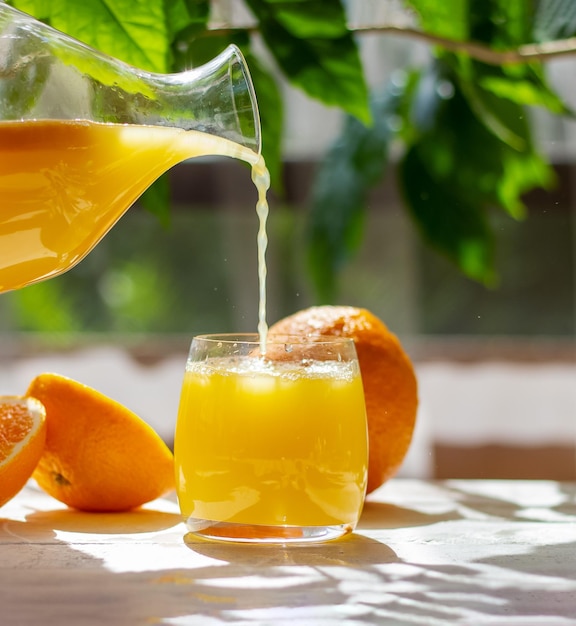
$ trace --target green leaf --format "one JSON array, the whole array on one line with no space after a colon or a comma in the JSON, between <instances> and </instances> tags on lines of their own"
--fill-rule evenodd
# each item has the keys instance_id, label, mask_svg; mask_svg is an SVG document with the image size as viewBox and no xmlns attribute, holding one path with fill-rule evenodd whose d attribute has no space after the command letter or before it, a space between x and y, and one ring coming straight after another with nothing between
<instances>
[{"instance_id":1,"label":"green leaf","mask_svg":"<svg viewBox=\"0 0 576 626\"><path fill-rule=\"evenodd\" d=\"M142 69L158 72L168 71L169 47L169 35L165 15L165 0L84 0L80 2L73 0L13 0L12 4L22 10L50 23L53 27L115 58Z\"/></svg>"},{"instance_id":2,"label":"green leaf","mask_svg":"<svg viewBox=\"0 0 576 626\"><path fill-rule=\"evenodd\" d=\"M524 149L524 116L517 106L542 106L556 114L574 115L572 111L548 84L543 67L537 63L507 66L499 66L482 63L464 55L455 55L451 53L443 53L439 55L440 62L450 68L454 79L459 83L477 117L483 122L490 131L514 148L520 150Z\"/></svg>"},{"instance_id":3,"label":"green leaf","mask_svg":"<svg viewBox=\"0 0 576 626\"><path fill-rule=\"evenodd\" d=\"M517 150L523 150L527 147L525 133L528 132L523 106L543 106L553 113L574 116L573 112L551 88L548 84L542 68L539 64L534 64L510 67L502 67L489 65L461 57L456 60L451 54L442 57L454 70L460 85L471 107L477 116L491 132Z\"/></svg>"},{"instance_id":4,"label":"green leaf","mask_svg":"<svg viewBox=\"0 0 576 626\"><path fill-rule=\"evenodd\" d=\"M156 216L163 227L168 227L171 222L170 212L171 202L169 176L168 174L164 174L157 179L139 198L139 203L147 210Z\"/></svg>"},{"instance_id":5,"label":"green leaf","mask_svg":"<svg viewBox=\"0 0 576 626\"><path fill-rule=\"evenodd\" d=\"M308 95L330 106L337 106L366 124L370 123L370 111L368 101L368 94L358 50L352 33L342 27L342 22L345 18L344 10L339 0L312 0L305 2L296 0L281 2L270 0L246 0L259 21L260 31L271 53L291 83L305 91ZM330 22L336 26L326 26Z\"/></svg>"},{"instance_id":6,"label":"green leaf","mask_svg":"<svg viewBox=\"0 0 576 626\"><path fill-rule=\"evenodd\" d=\"M525 209L521 195L536 187L549 187L553 181L552 169L533 148L529 127L523 108L511 102L494 98L490 103L496 115L507 123L521 140L522 149L516 149L500 139L475 113L458 82L454 82L454 91L450 98L442 98L442 90L427 87L430 100L436 95L438 102L427 107L432 114L409 149L401 165L400 178L407 205L421 231L430 244L448 257L469 277L487 284L493 284L495 278L493 241L486 215L494 208L501 208L516 218L523 217ZM438 63L422 77L421 81L446 80L446 67Z\"/></svg>"},{"instance_id":7,"label":"green leaf","mask_svg":"<svg viewBox=\"0 0 576 626\"><path fill-rule=\"evenodd\" d=\"M320 303L328 303L335 300L337 292L337 280L339 271L349 256L349 248L360 239L365 217L363 198L365 191L351 170L334 168L334 178L339 174L338 195L334 194L332 203L318 196L314 201L314 210L316 214L311 217L313 221L310 227L307 260L316 294ZM319 178L316 184L322 187L326 184Z\"/></svg>"},{"instance_id":8,"label":"green leaf","mask_svg":"<svg viewBox=\"0 0 576 626\"><path fill-rule=\"evenodd\" d=\"M496 188L498 204L506 210L512 217L519 218L525 216L525 206L522 200L522 195L535 188L549 189L555 184L556 180L554 172L548 163L537 152L530 150L520 154L513 151L504 150L501 155L502 175L499 179Z\"/></svg>"},{"instance_id":9,"label":"green leaf","mask_svg":"<svg viewBox=\"0 0 576 626\"><path fill-rule=\"evenodd\" d=\"M574 114L562 100L547 84L536 77L515 78L511 79L509 76L492 74L480 78L478 84L483 90L488 91L499 98L508 99L520 105L544 107L555 114L573 116Z\"/></svg>"},{"instance_id":10,"label":"green leaf","mask_svg":"<svg viewBox=\"0 0 576 626\"><path fill-rule=\"evenodd\" d=\"M321 166L315 182L310 216L308 262L318 298L325 302L333 301L336 295L338 273L341 267L358 248L363 235L368 191L382 178L388 156L388 145L392 135L390 120L395 113L397 98L388 92L382 98L373 98L372 107L373 126L369 128L353 117L348 117L341 135L328 152Z\"/></svg>"},{"instance_id":11,"label":"green leaf","mask_svg":"<svg viewBox=\"0 0 576 626\"><path fill-rule=\"evenodd\" d=\"M511 145L485 123L485 119L477 117L477 109L472 106L468 97L468 91L461 90L461 84L455 83L456 90L453 97L445 102L440 109L433 136L429 143L431 167L436 168L443 161L435 154L443 148L445 153L452 155L451 166L444 171L456 173L454 182L465 194L473 190L473 195L487 205L498 206L517 219L523 217L525 209L520 197L534 187L549 188L554 182L553 170L534 148L525 108L510 101L493 96L483 102L490 106L491 114L498 118L518 139L518 145Z\"/></svg>"},{"instance_id":12,"label":"green leaf","mask_svg":"<svg viewBox=\"0 0 576 626\"><path fill-rule=\"evenodd\" d=\"M166 0L165 7L167 26L168 32L172 41L177 39L178 34L184 31L192 32L198 32L205 31L207 27L210 10L210 0Z\"/></svg>"},{"instance_id":13,"label":"green leaf","mask_svg":"<svg viewBox=\"0 0 576 626\"><path fill-rule=\"evenodd\" d=\"M406 0L406 4L412 6L419 16L422 29L437 36L441 36L457 40L466 40L469 36L469 0L443 0L441 3L436 0Z\"/></svg>"},{"instance_id":14,"label":"green leaf","mask_svg":"<svg viewBox=\"0 0 576 626\"><path fill-rule=\"evenodd\" d=\"M524 43L531 41L532 27L534 19L534 4L532 0L493 0L490 18L495 27L491 43L497 47L508 48L518 46ZM483 0L475 0L478 11L486 13L486 7L487 3Z\"/></svg>"},{"instance_id":15,"label":"green leaf","mask_svg":"<svg viewBox=\"0 0 576 626\"><path fill-rule=\"evenodd\" d=\"M544 67L538 63L523 64L503 66L490 65L468 59L461 58L456 61L450 61L451 56L445 55L444 59L449 61L462 80L473 86L476 94L480 91L488 92L498 98L504 98L520 105L545 107L553 113L564 115L574 115L571 110L551 87L547 81Z\"/></svg>"},{"instance_id":16,"label":"green leaf","mask_svg":"<svg viewBox=\"0 0 576 626\"><path fill-rule=\"evenodd\" d=\"M51 12L51 0L6 0L6 4L10 5L30 15L43 22L48 22Z\"/></svg>"},{"instance_id":17,"label":"green leaf","mask_svg":"<svg viewBox=\"0 0 576 626\"><path fill-rule=\"evenodd\" d=\"M441 184L431 176L426 157L422 155L418 146L414 146L407 152L400 165L399 175L402 190L411 213L426 240L434 247L442 252L462 270L465 275L487 285L493 285L495 281L494 258L494 245L489 226L480 206L474 200L473 192L466 195L460 194L447 183Z\"/></svg>"},{"instance_id":18,"label":"green leaf","mask_svg":"<svg viewBox=\"0 0 576 626\"><path fill-rule=\"evenodd\" d=\"M297 0L264 0L258 3L255 2L253 8L258 5L262 14L265 5L268 5L267 9L273 14L275 19L293 36L301 39L316 38L337 38L346 35L348 31L345 12L339 0Z\"/></svg>"},{"instance_id":19,"label":"green leaf","mask_svg":"<svg viewBox=\"0 0 576 626\"><path fill-rule=\"evenodd\" d=\"M522 134L524 128L518 128L524 117L524 112L518 109L515 103L504 100L490 92L481 88L477 82L477 75L473 71L460 73L460 87L476 117L483 123L490 132L514 149L521 151L529 148ZM465 64L471 59L466 59L461 62Z\"/></svg>"}]
</instances>

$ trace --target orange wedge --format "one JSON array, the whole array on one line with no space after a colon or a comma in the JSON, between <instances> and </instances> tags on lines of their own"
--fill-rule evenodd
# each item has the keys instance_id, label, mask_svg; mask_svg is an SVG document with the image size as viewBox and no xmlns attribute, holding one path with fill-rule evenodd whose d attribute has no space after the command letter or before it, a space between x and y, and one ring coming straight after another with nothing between
<instances>
[{"instance_id":1,"label":"orange wedge","mask_svg":"<svg viewBox=\"0 0 576 626\"><path fill-rule=\"evenodd\" d=\"M90 387L58 374L44 373L33 379L26 394L40 400L46 409L47 433L44 452L33 475L39 486L49 494L69 506L80 510L106 512L130 510L161 496L174 487L174 469L172 452L152 427L125 406Z\"/></svg>"},{"instance_id":2,"label":"orange wedge","mask_svg":"<svg viewBox=\"0 0 576 626\"><path fill-rule=\"evenodd\" d=\"M44 406L37 399L18 396L0 396L0 507L16 495L24 486L32 474L38 463L44 449L46 434L46 414Z\"/></svg>"}]
</instances>

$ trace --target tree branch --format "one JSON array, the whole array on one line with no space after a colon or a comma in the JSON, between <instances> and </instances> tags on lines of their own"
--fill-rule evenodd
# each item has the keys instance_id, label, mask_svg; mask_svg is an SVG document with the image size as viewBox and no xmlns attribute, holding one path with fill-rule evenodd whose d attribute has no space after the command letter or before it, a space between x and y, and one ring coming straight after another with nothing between
<instances>
[{"instance_id":1,"label":"tree branch","mask_svg":"<svg viewBox=\"0 0 576 626\"><path fill-rule=\"evenodd\" d=\"M498 50L477 42L451 39L406 26L396 25L366 26L354 25L349 27L353 33L364 34L389 34L416 39L433 45L437 45L453 52L463 52L475 59L491 65L510 65L527 63L535 61L546 61L554 58L572 55L576 55L576 37L539 43L525 44L515 49ZM216 35L229 32L237 28L251 32L258 32L258 27L255 23L244 27L236 25L234 27L224 26L211 29L207 33Z\"/></svg>"},{"instance_id":2,"label":"tree branch","mask_svg":"<svg viewBox=\"0 0 576 626\"><path fill-rule=\"evenodd\" d=\"M440 46L454 52L463 52L480 61L493 65L508 65L525 63L535 61L544 61L558 57L576 54L576 37L540 43L526 44L510 50L496 50L480 43L450 39L409 27L386 25L387 26L371 27L354 26L351 31L362 34L370 33L397 35L417 39L431 44Z\"/></svg>"}]
</instances>

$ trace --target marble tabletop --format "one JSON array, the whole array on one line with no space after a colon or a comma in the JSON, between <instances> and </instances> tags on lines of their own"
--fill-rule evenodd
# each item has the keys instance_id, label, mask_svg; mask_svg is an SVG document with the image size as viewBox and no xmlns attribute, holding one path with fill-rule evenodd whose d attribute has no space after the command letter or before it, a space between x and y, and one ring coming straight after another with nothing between
<instances>
[{"instance_id":1,"label":"marble tabletop","mask_svg":"<svg viewBox=\"0 0 576 626\"><path fill-rule=\"evenodd\" d=\"M119 514L90 514L69 510L30 484L0 510L0 624L4 626L53 625L57 626L114 625L195 625L280 626L289 624L326 626L347 625L470 625L558 626L576 625L576 484L541 481L506 481L458 480L435 482L396 478L368 497L359 527L347 538L328 544L294 548L207 543L187 536L173 498L158 500L137 511Z\"/></svg>"}]
</instances>

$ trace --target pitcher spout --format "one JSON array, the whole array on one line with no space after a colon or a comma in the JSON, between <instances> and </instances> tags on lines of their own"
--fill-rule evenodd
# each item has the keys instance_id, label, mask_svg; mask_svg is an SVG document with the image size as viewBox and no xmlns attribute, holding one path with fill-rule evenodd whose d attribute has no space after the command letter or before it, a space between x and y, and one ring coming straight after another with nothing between
<instances>
[{"instance_id":1,"label":"pitcher spout","mask_svg":"<svg viewBox=\"0 0 576 626\"><path fill-rule=\"evenodd\" d=\"M261 136L260 121L255 91L246 62L239 48L230 44L222 53L204 65L177 74L165 75L149 75L148 80L156 84L160 97L171 101L173 114L180 117L170 121L174 124L187 130L195 130L219 136L250 149L259 155L261 150ZM193 112L191 116L185 112Z\"/></svg>"},{"instance_id":2,"label":"pitcher spout","mask_svg":"<svg viewBox=\"0 0 576 626\"><path fill-rule=\"evenodd\" d=\"M170 74L149 73L108 56L12 7L0 2L0 120L55 119L80 119L94 122L162 126L201 131L227 139L260 154L261 138L258 110L252 79L241 51L233 44L206 64L180 73Z\"/></svg>"}]
</instances>

